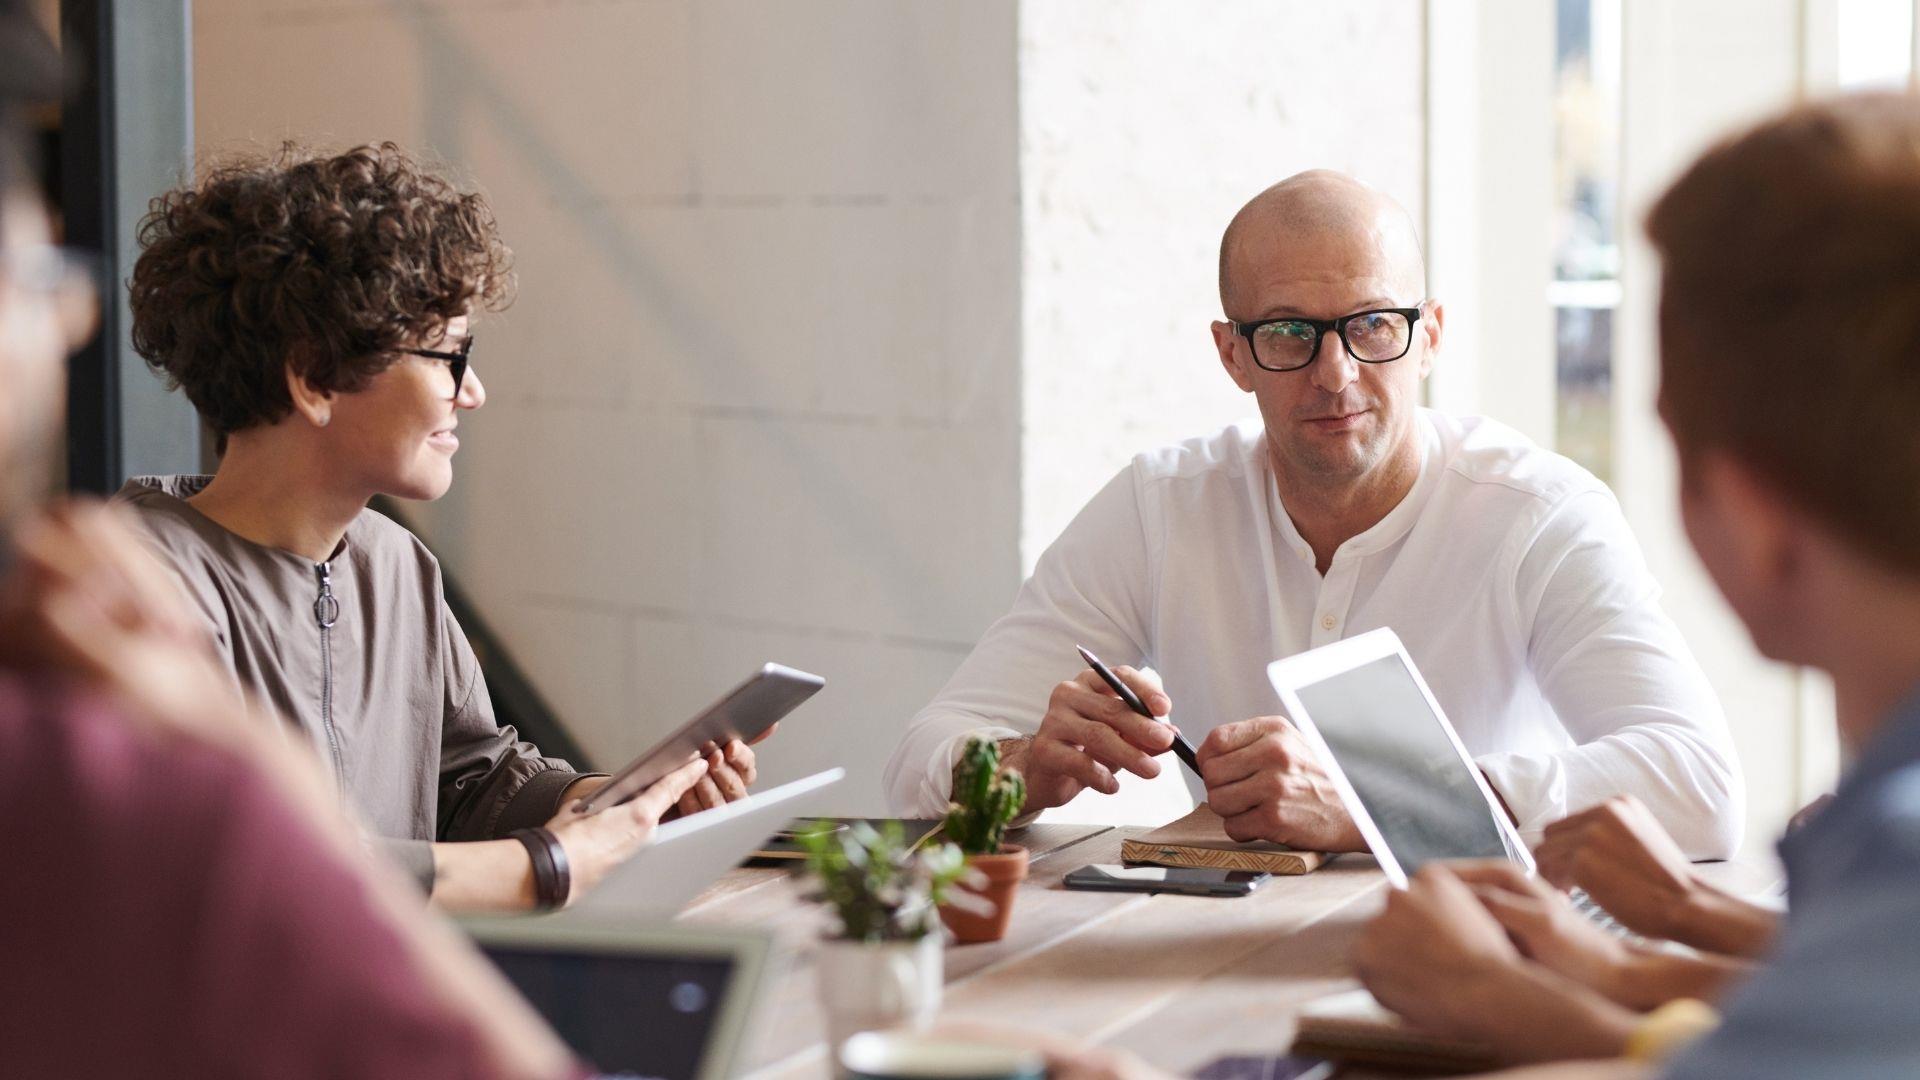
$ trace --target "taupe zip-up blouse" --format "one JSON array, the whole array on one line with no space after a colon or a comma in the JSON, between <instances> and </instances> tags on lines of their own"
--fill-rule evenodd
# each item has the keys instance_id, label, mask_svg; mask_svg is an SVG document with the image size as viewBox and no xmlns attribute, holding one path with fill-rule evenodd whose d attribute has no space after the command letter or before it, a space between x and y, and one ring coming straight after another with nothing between
<instances>
[{"instance_id":1,"label":"taupe zip-up blouse","mask_svg":"<svg viewBox=\"0 0 1920 1080\"><path fill-rule=\"evenodd\" d=\"M250 542L215 524L184 501L210 482L206 475L132 478L115 498L135 509L158 555L179 574L240 685L271 704L311 741L365 821L424 888L432 889L432 842L493 839L552 818L565 787L580 776L564 761L546 756L496 721L476 656L445 602L438 561L410 531L371 509L362 511L325 564Z\"/></svg>"}]
</instances>

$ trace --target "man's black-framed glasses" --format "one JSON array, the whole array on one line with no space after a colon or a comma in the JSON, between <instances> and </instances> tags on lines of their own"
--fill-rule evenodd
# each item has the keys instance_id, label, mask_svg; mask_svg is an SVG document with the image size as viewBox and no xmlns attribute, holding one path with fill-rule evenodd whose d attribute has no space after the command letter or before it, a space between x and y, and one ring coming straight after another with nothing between
<instances>
[{"instance_id":1,"label":"man's black-framed glasses","mask_svg":"<svg viewBox=\"0 0 1920 1080\"><path fill-rule=\"evenodd\" d=\"M1279 318L1250 323L1232 323L1234 330L1247 339L1257 366L1276 373L1295 370L1309 366L1317 357L1322 339L1330 332L1340 337L1349 355L1362 362L1379 364L1398 360L1410 350L1413 328L1422 313L1422 307L1372 309L1329 320Z\"/></svg>"},{"instance_id":2,"label":"man's black-framed glasses","mask_svg":"<svg viewBox=\"0 0 1920 1080\"><path fill-rule=\"evenodd\" d=\"M453 397L457 399L461 391L474 340L470 334L461 340L457 351L434 350L421 348L402 348L396 351L406 354L415 355L444 361L449 364L454 381Z\"/></svg>"}]
</instances>

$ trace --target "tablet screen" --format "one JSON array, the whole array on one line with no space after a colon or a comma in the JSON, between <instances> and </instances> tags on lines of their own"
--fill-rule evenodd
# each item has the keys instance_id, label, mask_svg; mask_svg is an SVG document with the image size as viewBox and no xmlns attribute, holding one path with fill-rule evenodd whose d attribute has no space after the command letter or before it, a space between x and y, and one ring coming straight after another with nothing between
<instances>
[{"instance_id":1,"label":"tablet screen","mask_svg":"<svg viewBox=\"0 0 1920 1080\"><path fill-rule=\"evenodd\" d=\"M1488 802L1476 782L1471 764L1462 757L1399 655L1379 658L1327 679L1300 687L1296 693L1397 861L1409 876L1430 859L1508 857L1507 846L1492 814L1500 812Z\"/></svg>"}]
</instances>

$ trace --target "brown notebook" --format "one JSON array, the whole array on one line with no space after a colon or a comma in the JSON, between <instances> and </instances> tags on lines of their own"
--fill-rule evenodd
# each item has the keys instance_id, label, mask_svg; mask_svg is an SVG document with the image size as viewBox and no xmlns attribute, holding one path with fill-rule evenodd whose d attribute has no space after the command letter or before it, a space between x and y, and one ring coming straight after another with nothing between
<instances>
[{"instance_id":1,"label":"brown notebook","mask_svg":"<svg viewBox=\"0 0 1920 1080\"><path fill-rule=\"evenodd\" d=\"M1497 1062L1489 1047L1433 1035L1409 1026L1403 1019L1380 1005L1365 988L1318 998L1301 1008L1292 1052L1354 1064L1400 1070L1478 1072L1493 1067Z\"/></svg>"},{"instance_id":2,"label":"brown notebook","mask_svg":"<svg viewBox=\"0 0 1920 1080\"><path fill-rule=\"evenodd\" d=\"M1135 839L1123 841L1122 860L1130 864L1147 864L1174 867L1199 867L1232 870L1261 871L1277 875L1299 875L1313 871L1333 856L1325 853L1300 850L1269 842L1241 843L1226 837L1222 820L1204 802L1188 815Z\"/></svg>"}]
</instances>

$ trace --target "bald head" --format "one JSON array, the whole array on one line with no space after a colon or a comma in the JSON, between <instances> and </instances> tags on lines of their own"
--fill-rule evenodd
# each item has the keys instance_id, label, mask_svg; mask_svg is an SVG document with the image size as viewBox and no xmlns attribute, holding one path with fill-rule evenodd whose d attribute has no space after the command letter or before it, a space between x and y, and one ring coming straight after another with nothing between
<instances>
[{"instance_id":1,"label":"bald head","mask_svg":"<svg viewBox=\"0 0 1920 1080\"><path fill-rule=\"evenodd\" d=\"M1312 170L1291 176L1258 194L1235 214L1223 235L1220 249L1219 282L1223 310L1232 318L1246 318L1258 313L1245 311L1247 282L1291 261L1287 269L1294 273L1341 272L1342 266L1299 266L1301 258L1330 258L1353 263L1372 261L1384 270L1405 302L1425 297L1425 264L1412 216L1393 199L1347 175L1329 170Z\"/></svg>"}]
</instances>

